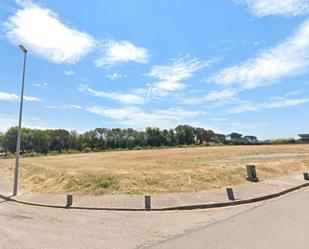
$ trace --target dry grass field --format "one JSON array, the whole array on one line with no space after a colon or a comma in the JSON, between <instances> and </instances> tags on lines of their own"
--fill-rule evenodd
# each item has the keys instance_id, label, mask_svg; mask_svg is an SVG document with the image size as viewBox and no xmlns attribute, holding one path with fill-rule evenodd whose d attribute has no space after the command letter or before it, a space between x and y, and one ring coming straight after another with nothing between
<instances>
[{"instance_id":1,"label":"dry grass field","mask_svg":"<svg viewBox=\"0 0 309 249\"><path fill-rule=\"evenodd\" d=\"M309 145L274 145L272 146L236 146L189 148L180 148L151 150L108 152L52 156L25 158L21 159L21 177L20 182L21 186L34 192L47 193L103 194L108 193L154 193L175 192L198 191L221 187L233 184L239 184L245 182L246 173L245 166L250 163L257 165L258 176L262 180L287 174L300 170L309 169ZM1 159L0 166L11 178L13 174L14 160L10 159Z\"/></svg>"}]
</instances>

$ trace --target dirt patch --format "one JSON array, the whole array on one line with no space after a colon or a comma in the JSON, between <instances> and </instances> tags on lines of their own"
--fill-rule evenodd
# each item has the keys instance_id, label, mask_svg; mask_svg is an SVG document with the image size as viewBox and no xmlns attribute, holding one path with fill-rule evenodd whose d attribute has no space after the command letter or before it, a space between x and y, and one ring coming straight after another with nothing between
<instances>
[{"instance_id":1,"label":"dirt patch","mask_svg":"<svg viewBox=\"0 0 309 249\"><path fill-rule=\"evenodd\" d=\"M53 156L30 158L22 158L21 163L21 186L35 192L46 193L65 193L70 192L78 194L130 193L155 193L178 192L197 191L223 187L228 185L244 183L246 176L245 164L256 164L257 172L261 180L288 174L295 171L309 169L309 145L274 145L272 146L237 146L167 149L157 150L109 152ZM9 177L13 177L14 160L10 159L0 160L0 165L5 171Z\"/></svg>"}]
</instances>

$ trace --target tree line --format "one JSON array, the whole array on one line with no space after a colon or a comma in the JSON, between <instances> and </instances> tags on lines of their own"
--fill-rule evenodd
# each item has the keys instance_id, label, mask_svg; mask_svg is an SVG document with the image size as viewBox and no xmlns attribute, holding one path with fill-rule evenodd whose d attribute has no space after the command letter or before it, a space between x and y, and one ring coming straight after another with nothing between
<instances>
[{"instance_id":1,"label":"tree line","mask_svg":"<svg viewBox=\"0 0 309 249\"><path fill-rule=\"evenodd\" d=\"M214 131L187 125L180 125L173 129L162 129L149 127L142 131L138 131L130 128L126 129L114 128L115 129L99 128L82 133L74 131L70 131L63 129L50 129L44 130L38 129L22 128L21 153L29 153L33 152L38 153L47 154L51 152L80 151L88 152L93 151L99 151L119 149L138 149L150 147L175 146L188 145L200 145L213 143L220 144L246 145L251 144L260 144L256 136L244 136L238 133L232 133L228 135L215 133ZM5 153L16 153L17 127L12 127L4 133L0 133L0 150Z\"/></svg>"}]
</instances>

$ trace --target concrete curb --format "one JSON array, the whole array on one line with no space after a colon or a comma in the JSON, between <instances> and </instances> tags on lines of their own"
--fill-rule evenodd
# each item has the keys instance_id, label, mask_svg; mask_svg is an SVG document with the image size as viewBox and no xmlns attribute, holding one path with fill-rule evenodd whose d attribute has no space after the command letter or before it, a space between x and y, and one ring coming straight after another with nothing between
<instances>
[{"instance_id":1,"label":"concrete curb","mask_svg":"<svg viewBox=\"0 0 309 249\"><path fill-rule=\"evenodd\" d=\"M147 210L144 208L119 208L97 207L98 208L92 207L69 207L57 205L53 205L34 203L22 201L17 200L11 197L4 196L0 194L0 199L25 205L50 208L67 209L85 210L102 211L169 211L184 210L207 209L226 207L254 203L263 201L279 197L295 191L309 186L309 181L308 183L302 184L285 190L280 192L275 193L250 199L218 203L202 204L189 205L183 206L179 206L160 208L154 208Z\"/></svg>"}]
</instances>

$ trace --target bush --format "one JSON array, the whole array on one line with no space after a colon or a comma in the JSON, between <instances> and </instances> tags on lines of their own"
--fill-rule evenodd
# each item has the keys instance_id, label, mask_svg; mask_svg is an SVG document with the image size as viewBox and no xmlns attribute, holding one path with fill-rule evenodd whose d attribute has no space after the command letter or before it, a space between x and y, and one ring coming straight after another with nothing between
<instances>
[{"instance_id":1,"label":"bush","mask_svg":"<svg viewBox=\"0 0 309 249\"><path fill-rule=\"evenodd\" d=\"M6 154L2 154L0 158L8 159L12 159L16 157L16 155L12 153L8 153Z\"/></svg>"},{"instance_id":2,"label":"bush","mask_svg":"<svg viewBox=\"0 0 309 249\"><path fill-rule=\"evenodd\" d=\"M23 154L23 157L33 157L42 156L42 154L34 152L30 152L32 153L27 153Z\"/></svg>"},{"instance_id":3,"label":"bush","mask_svg":"<svg viewBox=\"0 0 309 249\"><path fill-rule=\"evenodd\" d=\"M70 149L66 151L63 151L63 153L68 154L72 154L81 153L79 152L81 151Z\"/></svg>"},{"instance_id":4,"label":"bush","mask_svg":"<svg viewBox=\"0 0 309 249\"><path fill-rule=\"evenodd\" d=\"M87 147L85 148L84 148L83 152L86 153L90 153L92 151L91 148Z\"/></svg>"},{"instance_id":5,"label":"bush","mask_svg":"<svg viewBox=\"0 0 309 249\"><path fill-rule=\"evenodd\" d=\"M137 146L132 149L136 150L140 150L144 149L140 146Z\"/></svg>"},{"instance_id":6,"label":"bush","mask_svg":"<svg viewBox=\"0 0 309 249\"><path fill-rule=\"evenodd\" d=\"M277 139L271 140L270 139L269 144L295 144L296 142L297 141L293 138L285 138L287 139L283 138L285 139Z\"/></svg>"},{"instance_id":7,"label":"bush","mask_svg":"<svg viewBox=\"0 0 309 249\"><path fill-rule=\"evenodd\" d=\"M52 156L62 154L60 152L56 151L51 151L47 154Z\"/></svg>"}]
</instances>

